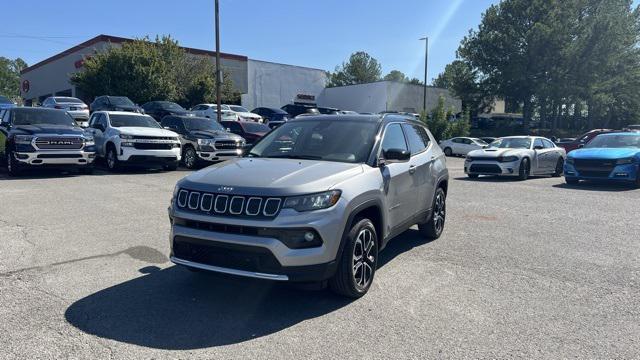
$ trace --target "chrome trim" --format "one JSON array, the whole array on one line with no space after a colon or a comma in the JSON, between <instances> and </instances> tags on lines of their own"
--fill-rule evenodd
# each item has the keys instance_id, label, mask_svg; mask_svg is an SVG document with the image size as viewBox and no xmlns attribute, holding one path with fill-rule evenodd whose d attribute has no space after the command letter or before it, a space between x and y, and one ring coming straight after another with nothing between
<instances>
[{"instance_id":1,"label":"chrome trim","mask_svg":"<svg viewBox=\"0 0 640 360\"><path fill-rule=\"evenodd\" d=\"M214 207L214 211L217 213L223 214L227 211L228 205L229 196L227 195L220 195L216 196ZM225 199L225 201L224 206L225 204L224 210L220 211L218 209L218 200L224 197Z\"/></svg>"},{"instance_id":2,"label":"chrome trim","mask_svg":"<svg viewBox=\"0 0 640 360\"><path fill-rule=\"evenodd\" d=\"M242 214L244 207L245 201L245 197L241 196L233 196L230 201L229 204L228 209L229 207L229 213L233 215L237 215ZM233 209L233 200L237 198L238 198L242 200L241 206L239 212L234 212Z\"/></svg>"},{"instance_id":3,"label":"chrome trim","mask_svg":"<svg viewBox=\"0 0 640 360\"><path fill-rule=\"evenodd\" d=\"M77 151L84 150L86 143L86 138L82 136L72 135L61 135L53 134L51 135L38 136L34 136L31 142L32 148L33 146L36 150L55 151ZM47 138L62 138L79 140L81 145L79 148L50 148L48 149L37 146L38 140ZM45 140L41 140L42 142L47 141ZM44 143L40 145L45 145Z\"/></svg>"},{"instance_id":4,"label":"chrome trim","mask_svg":"<svg viewBox=\"0 0 640 360\"><path fill-rule=\"evenodd\" d=\"M176 200L179 207L184 208L187 206L188 199L189 197L189 191L183 189L178 192L178 196ZM180 200L180 194L183 192L185 192L187 195L185 199L186 199L186 202L184 203L180 203L179 198Z\"/></svg>"},{"instance_id":5,"label":"chrome trim","mask_svg":"<svg viewBox=\"0 0 640 360\"><path fill-rule=\"evenodd\" d=\"M260 209L262 205L262 198L258 197L250 197L247 202L245 213L250 216L255 216L259 214L260 213ZM255 199L259 200L259 202L257 210L255 213L250 213L249 210L250 204L253 199Z\"/></svg>"},{"instance_id":6,"label":"chrome trim","mask_svg":"<svg viewBox=\"0 0 640 360\"><path fill-rule=\"evenodd\" d=\"M254 278L271 280L280 281L287 281L289 280L288 276L284 275L262 273L239 270L208 265L189 261L181 259L171 256L170 259L175 264L187 266L201 269L216 272L239 276Z\"/></svg>"},{"instance_id":7,"label":"chrome trim","mask_svg":"<svg viewBox=\"0 0 640 360\"><path fill-rule=\"evenodd\" d=\"M213 195L214 194L205 193L203 194L202 194L200 202L200 208L201 210L206 212L210 212L213 207L215 198ZM211 197L211 201L209 209L205 209L203 205L205 197L206 197L209 196Z\"/></svg>"},{"instance_id":8,"label":"chrome trim","mask_svg":"<svg viewBox=\"0 0 640 360\"><path fill-rule=\"evenodd\" d=\"M282 201L280 198L268 198L265 202L263 210L263 215L269 217L276 215L280 209L280 208ZM272 213L267 213L266 210L270 201L276 201L279 203L278 204L275 211Z\"/></svg>"},{"instance_id":9,"label":"chrome trim","mask_svg":"<svg viewBox=\"0 0 640 360\"><path fill-rule=\"evenodd\" d=\"M188 202L187 200L188 208L192 210L197 210L199 206L198 205L199 203L200 205L200 192L191 192L189 195ZM195 207L192 207L191 204L191 200L192 196L196 195L197 193L197 202L196 200L197 205Z\"/></svg>"}]
</instances>

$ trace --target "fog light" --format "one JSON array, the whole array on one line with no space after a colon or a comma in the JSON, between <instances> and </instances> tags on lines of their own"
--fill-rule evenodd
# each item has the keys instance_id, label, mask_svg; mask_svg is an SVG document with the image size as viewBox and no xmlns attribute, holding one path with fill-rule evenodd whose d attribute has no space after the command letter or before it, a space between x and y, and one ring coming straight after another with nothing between
<instances>
[{"instance_id":1,"label":"fog light","mask_svg":"<svg viewBox=\"0 0 640 360\"><path fill-rule=\"evenodd\" d=\"M621 172L619 173L615 173L615 176L618 177L628 177L629 175L629 174L625 172Z\"/></svg>"},{"instance_id":2,"label":"fog light","mask_svg":"<svg viewBox=\"0 0 640 360\"><path fill-rule=\"evenodd\" d=\"M310 242L314 241L315 239L315 234L312 232L309 231L305 233L304 236L305 241Z\"/></svg>"},{"instance_id":3,"label":"fog light","mask_svg":"<svg viewBox=\"0 0 640 360\"><path fill-rule=\"evenodd\" d=\"M21 159L27 159L29 156L26 154L21 154L17 153L15 154L16 158Z\"/></svg>"}]
</instances>

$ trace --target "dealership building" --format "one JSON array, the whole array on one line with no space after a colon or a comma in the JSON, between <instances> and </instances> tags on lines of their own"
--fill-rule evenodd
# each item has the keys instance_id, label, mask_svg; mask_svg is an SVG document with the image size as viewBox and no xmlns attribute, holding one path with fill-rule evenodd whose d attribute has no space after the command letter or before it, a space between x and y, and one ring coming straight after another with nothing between
<instances>
[{"instance_id":1,"label":"dealership building","mask_svg":"<svg viewBox=\"0 0 640 360\"><path fill-rule=\"evenodd\" d=\"M226 53L220 53L222 67L230 76L235 88L241 95L242 105L251 109L259 106L268 107L279 107L292 102L300 94L317 97L325 87L327 78L325 70L269 62L250 59L246 56ZM111 47L117 47L133 39L105 35L99 35L80 44L26 68L21 73L21 95L26 106L40 104L46 98L53 95L78 97L88 103L92 101L70 82L70 77L75 73L83 70L85 59L96 53L107 51ZM201 49L183 48L188 54L209 58L215 64L215 52Z\"/></svg>"}]
</instances>

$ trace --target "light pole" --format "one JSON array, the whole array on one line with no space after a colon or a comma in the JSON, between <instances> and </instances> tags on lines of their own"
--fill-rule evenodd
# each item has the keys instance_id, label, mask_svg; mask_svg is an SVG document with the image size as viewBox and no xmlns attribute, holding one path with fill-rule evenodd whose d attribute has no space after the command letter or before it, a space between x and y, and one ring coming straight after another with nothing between
<instances>
[{"instance_id":1,"label":"light pole","mask_svg":"<svg viewBox=\"0 0 640 360\"><path fill-rule=\"evenodd\" d=\"M425 65L424 76L423 103L423 109L426 114L427 108L426 110L427 89L427 81L428 59L428 45L429 41L428 37L424 37L419 39L420 41L424 40L425 42Z\"/></svg>"},{"instance_id":2,"label":"light pole","mask_svg":"<svg viewBox=\"0 0 640 360\"><path fill-rule=\"evenodd\" d=\"M220 49L219 26L219 0L215 0L215 31L216 53L216 92L217 114L217 121L220 122L221 120L221 84L223 76L222 75L220 65Z\"/></svg>"}]
</instances>

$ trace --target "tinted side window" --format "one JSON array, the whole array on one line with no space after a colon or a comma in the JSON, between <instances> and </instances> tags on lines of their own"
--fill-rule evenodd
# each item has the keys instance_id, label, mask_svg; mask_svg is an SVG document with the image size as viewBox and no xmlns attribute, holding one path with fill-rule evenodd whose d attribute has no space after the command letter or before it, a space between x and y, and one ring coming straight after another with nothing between
<instances>
[{"instance_id":1,"label":"tinted side window","mask_svg":"<svg viewBox=\"0 0 640 360\"><path fill-rule=\"evenodd\" d=\"M555 148L555 146L551 141L544 139L542 141L543 143L545 148Z\"/></svg>"},{"instance_id":2,"label":"tinted side window","mask_svg":"<svg viewBox=\"0 0 640 360\"><path fill-rule=\"evenodd\" d=\"M533 146L534 148L539 147L543 147L544 149L544 146L541 139L538 138L534 140Z\"/></svg>"},{"instance_id":3,"label":"tinted side window","mask_svg":"<svg viewBox=\"0 0 640 360\"><path fill-rule=\"evenodd\" d=\"M408 151L408 149L404 135L400 124L390 124L386 129L382 143L382 151L385 152L390 149L399 149L403 150Z\"/></svg>"},{"instance_id":4,"label":"tinted side window","mask_svg":"<svg viewBox=\"0 0 640 360\"><path fill-rule=\"evenodd\" d=\"M413 125L407 124L403 124L403 126L409 145L412 155L423 151L427 146L429 142L425 143L423 137L419 133L417 127Z\"/></svg>"}]
</instances>

